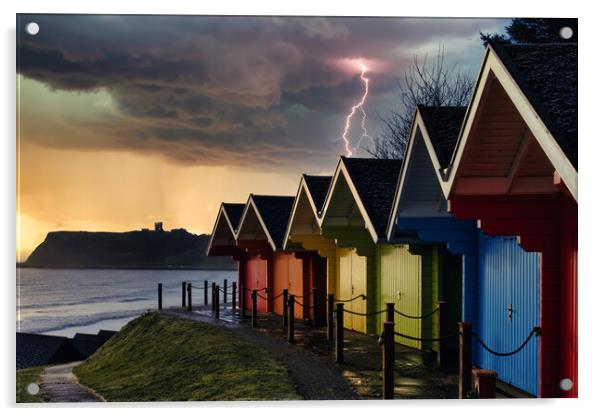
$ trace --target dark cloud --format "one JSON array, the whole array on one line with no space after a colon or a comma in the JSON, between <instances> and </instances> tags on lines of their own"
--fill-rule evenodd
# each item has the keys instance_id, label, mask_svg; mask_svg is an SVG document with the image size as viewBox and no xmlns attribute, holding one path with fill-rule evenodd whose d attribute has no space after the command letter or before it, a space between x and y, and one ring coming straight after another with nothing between
<instances>
[{"instance_id":1,"label":"dark cloud","mask_svg":"<svg viewBox=\"0 0 602 416\"><path fill-rule=\"evenodd\" d=\"M443 43L465 65L477 66L481 50L477 32L496 30L504 21L468 19L241 17L175 16L20 15L18 19L18 72L57 90L80 91L108 91L118 112L110 120L86 121L96 134L103 134L104 140L53 139L52 146L105 148L160 153L177 162L191 164L242 164L289 165L297 163L324 163L341 153L341 143L331 140L339 135L345 112L362 92L362 83L357 74L340 64L341 60L360 57L379 63L380 70L371 75L370 104L379 103L377 108L368 107L371 122L376 123L375 114L391 111L397 78L408 66L414 54ZM24 34L24 24L35 20L42 28L36 37ZM467 56L465 50L478 51Z\"/></svg>"}]
</instances>

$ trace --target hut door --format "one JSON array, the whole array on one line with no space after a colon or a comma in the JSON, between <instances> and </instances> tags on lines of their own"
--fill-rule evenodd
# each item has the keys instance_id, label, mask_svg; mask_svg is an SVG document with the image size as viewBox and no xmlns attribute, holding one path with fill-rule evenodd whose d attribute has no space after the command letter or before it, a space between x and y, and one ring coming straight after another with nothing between
<instances>
[{"instance_id":1,"label":"hut door","mask_svg":"<svg viewBox=\"0 0 602 416\"><path fill-rule=\"evenodd\" d=\"M515 237L490 237L482 235L481 239L480 284L480 308L481 314L477 332L486 344L496 351L504 352L512 350L522 343L533 327L539 325L539 274L540 254L525 252L518 244ZM499 379L537 396L539 392L539 339L534 337L522 351L515 355L507 357L496 357L479 346L477 357L479 367L497 371Z\"/></svg>"},{"instance_id":2,"label":"hut door","mask_svg":"<svg viewBox=\"0 0 602 416\"><path fill-rule=\"evenodd\" d=\"M366 278L367 267L366 257L362 257L353 252L351 254L351 281L352 289L351 298L361 295L367 295ZM354 315L352 317L352 328L353 330L365 333L366 331L366 317L362 316ZM351 309L353 312L362 313L366 313L366 301L360 298L351 302Z\"/></svg>"},{"instance_id":3,"label":"hut door","mask_svg":"<svg viewBox=\"0 0 602 416\"><path fill-rule=\"evenodd\" d=\"M247 273L246 286L249 291L247 293L247 304L248 308L252 308L251 290L257 289L261 289L267 286L267 261L262 259L258 256L249 257L246 270ZM267 303L265 300L258 297L257 302L257 308L259 312L268 312ZM265 296L265 292L258 292L262 295Z\"/></svg>"}]
</instances>

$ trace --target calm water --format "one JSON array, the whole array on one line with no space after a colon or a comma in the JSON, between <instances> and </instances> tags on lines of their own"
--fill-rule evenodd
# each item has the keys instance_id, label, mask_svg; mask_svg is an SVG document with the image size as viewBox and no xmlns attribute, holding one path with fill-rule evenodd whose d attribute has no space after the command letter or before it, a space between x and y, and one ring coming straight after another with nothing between
<instances>
[{"instance_id":1,"label":"calm water","mask_svg":"<svg viewBox=\"0 0 602 416\"><path fill-rule=\"evenodd\" d=\"M163 283L163 307L181 306L181 281L188 281L200 287L204 279L222 285L223 279L228 279L229 284L236 279L237 271L163 270L32 269L22 268L17 270L17 331L58 335L73 336L76 332L95 333L101 329L117 330L130 320L149 309L157 309L157 283ZM202 302L202 290L193 288L193 304Z\"/></svg>"}]
</instances>

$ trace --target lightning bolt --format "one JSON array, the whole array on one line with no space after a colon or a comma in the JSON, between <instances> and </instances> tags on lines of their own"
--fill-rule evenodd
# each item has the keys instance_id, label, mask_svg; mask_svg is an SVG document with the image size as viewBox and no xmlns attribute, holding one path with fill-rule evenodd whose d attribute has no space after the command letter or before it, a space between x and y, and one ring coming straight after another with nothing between
<instances>
[{"instance_id":1,"label":"lightning bolt","mask_svg":"<svg viewBox=\"0 0 602 416\"><path fill-rule=\"evenodd\" d=\"M341 137L345 144L346 157L351 157L359 148L364 138L368 138L374 140L367 132L366 121L367 116L364 108L364 104L369 93L369 83L370 79L366 76L367 68L364 63L360 62L359 64L361 69L360 79L364 82L364 92L361 98L357 103L353 105L348 115L347 114L344 131ZM361 126L363 133L358 142L356 147L353 147L349 138L349 132L351 125L351 121L358 110L362 113Z\"/></svg>"}]
</instances>

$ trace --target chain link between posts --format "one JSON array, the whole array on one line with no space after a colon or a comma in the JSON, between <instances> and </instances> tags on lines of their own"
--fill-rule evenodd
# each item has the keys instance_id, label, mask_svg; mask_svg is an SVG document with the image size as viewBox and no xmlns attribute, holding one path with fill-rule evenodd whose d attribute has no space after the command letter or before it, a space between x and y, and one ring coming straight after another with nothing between
<instances>
[{"instance_id":1,"label":"chain link between posts","mask_svg":"<svg viewBox=\"0 0 602 416\"><path fill-rule=\"evenodd\" d=\"M440 308L437 308L432 311L424 315L419 316L415 316L409 315L395 309L394 310L395 313L403 317L410 319L425 319L431 316L440 311Z\"/></svg>"},{"instance_id":2,"label":"chain link between posts","mask_svg":"<svg viewBox=\"0 0 602 416\"><path fill-rule=\"evenodd\" d=\"M355 297L345 300L335 299L335 302L338 303L344 303L351 302L359 298L361 298L364 300L366 299L366 295L362 294Z\"/></svg>"},{"instance_id":3,"label":"chain link between posts","mask_svg":"<svg viewBox=\"0 0 602 416\"><path fill-rule=\"evenodd\" d=\"M521 345L514 350L509 352L503 353L497 352L488 347L484 342L476 333L472 332L472 335L476 340L485 350L494 355L502 357L511 356L516 354L526 347L526 346L534 335L541 336L541 328L537 327L534 327L526 338L521 344Z\"/></svg>"}]
</instances>

